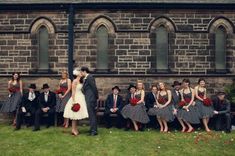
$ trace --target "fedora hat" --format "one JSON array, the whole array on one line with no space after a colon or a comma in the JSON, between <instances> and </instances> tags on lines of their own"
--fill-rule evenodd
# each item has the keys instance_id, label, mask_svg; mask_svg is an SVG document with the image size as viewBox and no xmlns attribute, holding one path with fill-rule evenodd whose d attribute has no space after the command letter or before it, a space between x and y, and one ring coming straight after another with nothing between
<instances>
[{"instance_id":1,"label":"fedora hat","mask_svg":"<svg viewBox=\"0 0 235 156\"><path fill-rule=\"evenodd\" d=\"M112 90L116 89L120 92L121 91L119 87L118 86L114 86L112 89Z\"/></svg>"},{"instance_id":2,"label":"fedora hat","mask_svg":"<svg viewBox=\"0 0 235 156\"><path fill-rule=\"evenodd\" d=\"M135 88L136 90L136 86L132 84L130 84L127 90L130 90L131 88Z\"/></svg>"},{"instance_id":3,"label":"fedora hat","mask_svg":"<svg viewBox=\"0 0 235 156\"><path fill-rule=\"evenodd\" d=\"M28 88L35 89L36 89L36 84L30 84Z\"/></svg>"},{"instance_id":4,"label":"fedora hat","mask_svg":"<svg viewBox=\"0 0 235 156\"><path fill-rule=\"evenodd\" d=\"M178 85L180 86L182 84L178 81L174 81L172 87L174 87Z\"/></svg>"},{"instance_id":5,"label":"fedora hat","mask_svg":"<svg viewBox=\"0 0 235 156\"><path fill-rule=\"evenodd\" d=\"M46 89L50 88L48 84L46 83L45 85L44 83L42 89Z\"/></svg>"}]
</instances>

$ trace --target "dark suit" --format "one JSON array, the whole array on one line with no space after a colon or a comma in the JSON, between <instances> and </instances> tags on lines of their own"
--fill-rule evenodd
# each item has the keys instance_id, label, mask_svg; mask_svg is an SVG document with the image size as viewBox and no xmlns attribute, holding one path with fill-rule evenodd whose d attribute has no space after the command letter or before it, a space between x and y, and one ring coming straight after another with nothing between
<instances>
[{"instance_id":1,"label":"dark suit","mask_svg":"<svg viewBox=\"0 0 235 156\"><path fill-rule=\"evenodd\" d=\"M56 100L56 94L50 91L49 90L48 99L46 102L44 96L44 92L40 94L38 99L39 107L36 112L35 117L35 129L40 129L40 121L42 114L46 114L48 115L47 120L47 126L49 126L53 125L55 112ZM48 113L47 111L46 113L42 111L42 108L47 108L45 107L49 107Z\"/></svg>"},{"instance_id":2,"label":"dark suit","mask_svg":"<svg viewBox=\"0 0 235 156\"><path fill-rule=\"evenodd\" d=\"M89 74L84 80L84 82L82 90L85 96L85 98L87 106L89 116L90 126L90 132L97 132L97 126L96 111L98 95L98 91L97 89L95 80L93 76Z\"/></svg>"},{"instance_id":3,"label":"dark suit","mask_svg":"<svg viewBox=\"0 0 235 156\"><path fill-rule=\"evenodd\" d=\"M117 96L116 106L115 108L118 108L118 110L114 113L109 110L114 108L114 94L113 96L113 94L109 94L105 102L105 118L108 129L110 127L112 127L112 123L110 115L113 114L117 114L117 127L120 128L122 127L122 120L123 120L122 118L121 111L123 107L123 100L122 96L118 95Z\"/></svg>"},{"instance_id":4,"label":"dark suit","mask_svg":"<svg viewBox=\"0 0 235 156\"><path fill-rule=\"evenodd\" d=\"M17 111L16 124L16 129L20 129L22 123L23 117L27 114L28 114L30 119L27 124L30 125L31 125L32 121L34 121L35 113L38 108L38 98L40 93L36 91L34 92L35 98L33 100L29 100L29 92L24 94L22 98L22 101L19 107L19 110ZM22 107L25 107L26 111L27 112L22 112Z\"/></svg>"},{"instance_id":5,"label":"dark suit","mask_svg":"<svg viewBox=\"0 0 235 156\"><path fill-rule=\"evenodd\" d=\"M231 107L230 102L226 99L222 101L221 101L217 96L212 98L214 110L217 111L218 111L219 114L215 115L215 130L223 130L230 131L231 129L231 116L230 111ZM222 125L226 124L225 125L225 126Z\"/></svg>"},{"instance_id":6,"label":"dark suit","mask_svg":"<svg viewBox=\"0 0 235 156\"><path fill-rule=\"evenodd\" d=\"M181 100L181 96L178 90L178 94L177 95L177 91L174 89L171 90L172 96L172 103L173 103L172 107L176 109L180 108L179 107L179 105L178 105ZM175 129L180 129L180 124L177 118L176 117L172 123L170 123L170 127L171 126Z\"/></svg>"},{"instance_id":7,"label":"dark suit","mask_svg":"<svg viewBox=\"0 0 235 156\"><path fill-rule=\"evenodd\" d=\"M178 103L181 101L181 97L179 92L178 90L178 94L177 96L177 91L173 89L172 91L171 89L172 97L172 101L174 108L178 109L179 107Z\"/></svg>"},{"instance_id":8,"label":"dark suit","mask_svg":"<svg viewBox=\"0 0 235 156\"><path fill-rule=\"evenodd\" d=\"M147 111L151 108L153 108L156 101L156 100L153 93L151 92L149 92L145 97L145 105L147 109ZM149 116L150 120L150 122L146 125L149 127L157 128L156 117L154 116Z\"/></svg>"}]
</instances>

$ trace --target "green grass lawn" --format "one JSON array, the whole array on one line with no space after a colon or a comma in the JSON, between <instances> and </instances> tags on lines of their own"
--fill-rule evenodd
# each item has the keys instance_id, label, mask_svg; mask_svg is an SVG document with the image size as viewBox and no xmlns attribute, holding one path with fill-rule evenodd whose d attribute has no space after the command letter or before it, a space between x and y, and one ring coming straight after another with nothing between
<instances>
[{"instance_id":1,"label":"green grass lawn","mask_svg":"<svg viewBox=\"0 0 235 156\"><path fill-rule=\"evenodd\" d=\"M70 129L64 130L61 128L50 128L48 129L42 128L42 130L37 132L32 132L30 128L23 128L19 131L13 131L12 127L1 124L0 127L0 156L30 156L71 156L75 155L100 156L135 156L156 156L160 155L169 156L179 156L183 155L192 156L230 156L235 155L235 133L234 131L230 134L219 132L212 132L210 135L205 132L197 132L189 134L178 132L174 132L163 134L156 130L147 130L144 132L123 131L115 128L111 129L99 128L99 135L94 137L87 136L88 127L84 126L80 128L80 135L76 137L70 135Z\"/></svg>"}]
</instances>

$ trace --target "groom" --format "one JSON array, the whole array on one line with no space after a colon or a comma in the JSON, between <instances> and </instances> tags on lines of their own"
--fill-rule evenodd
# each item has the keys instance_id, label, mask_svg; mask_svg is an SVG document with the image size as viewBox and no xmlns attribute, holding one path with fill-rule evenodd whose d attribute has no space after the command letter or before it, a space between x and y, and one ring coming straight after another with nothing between
<instances>
[{"instance_id":1,"label":"groom","mask_svg":"<svg viewBox=\"0 0 235 156\"><path fill-rule=\"evenodd\" d=\"M87 106L89 116L90 124L90 135L93 136L98 135L97 130L97 126L96 111L98 95L98 91L97 89L95 80L93 76L91 75L88 67L81 67L81 73L84 78L84 82L82 90L85 96L85 98Z\"/></svg>"}]
</instances>

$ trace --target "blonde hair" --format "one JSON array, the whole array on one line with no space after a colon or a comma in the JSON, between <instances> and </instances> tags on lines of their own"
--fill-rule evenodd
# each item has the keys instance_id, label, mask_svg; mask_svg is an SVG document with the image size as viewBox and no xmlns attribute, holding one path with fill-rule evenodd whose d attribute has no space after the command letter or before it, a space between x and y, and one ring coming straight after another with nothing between
<instances>
[{"instance_id":1,"label":"blonde hair","mask_svg":"<svg viewBox=\"0 0 235 156\"><path fill-rule=\"evenodd\" d=\"M169 90L164 82L159 82L159 88L161 91L160 86L161 83L164 85L165 91Z\"/></svg>"},{"instance_id":2,"label":"blonde hair","mask_svg":"<svg viewBox=\"0 0 235 156\"><path fill-rule=\"evenodd\" d=\"M136 84L137 90L138 88L138 84L141 83L142 85L142 90L146 89L145 88L144 84L142 80L137 80Z\"/></svg>"},{"instance_id":3,"label":"blonde hair","mask_svg":"<svg viewBox=\"0 0 235 156\"><path fill-rule=\"evenodd\" d=\"M68 78L68 74L69 75L67 71L68 70L64 70L60 73L63 75L64 73L66 76L66 78Z\"/></svg>"}]
</instances>

